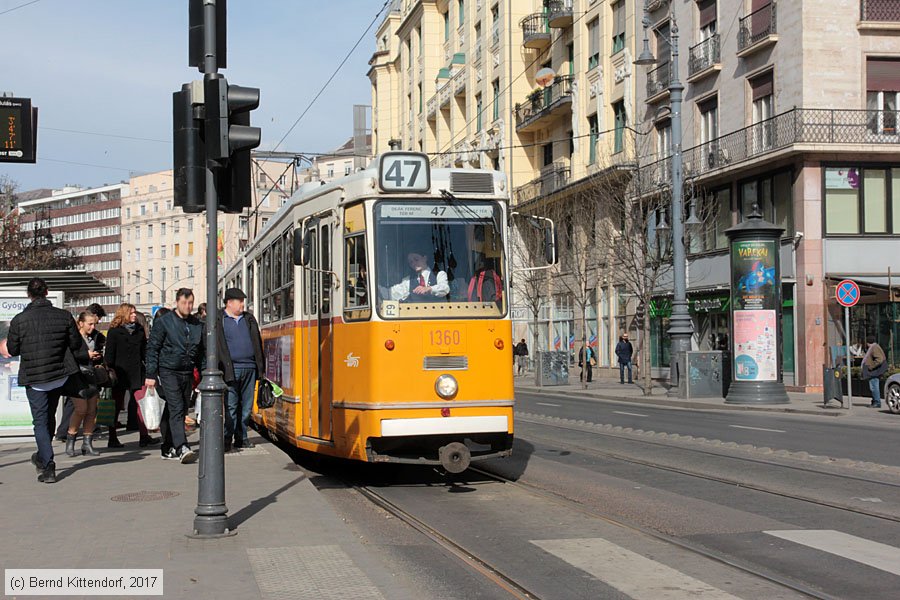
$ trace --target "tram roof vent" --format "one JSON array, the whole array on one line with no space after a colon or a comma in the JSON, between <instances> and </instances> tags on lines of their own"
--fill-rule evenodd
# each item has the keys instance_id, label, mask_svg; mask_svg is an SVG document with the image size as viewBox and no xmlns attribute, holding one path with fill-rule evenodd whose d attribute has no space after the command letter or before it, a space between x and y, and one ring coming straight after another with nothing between
<instances>
[{"instance_id":1,"label":"tram roof vent","mask_svg":"<svg viewBox=\"0 0 900 600\"><path fill-rule=\"evenodd\" d=\"M493 173L457 171L450 174L450 191L454 193L494 194Z\"/></svg>"}]
</instances>

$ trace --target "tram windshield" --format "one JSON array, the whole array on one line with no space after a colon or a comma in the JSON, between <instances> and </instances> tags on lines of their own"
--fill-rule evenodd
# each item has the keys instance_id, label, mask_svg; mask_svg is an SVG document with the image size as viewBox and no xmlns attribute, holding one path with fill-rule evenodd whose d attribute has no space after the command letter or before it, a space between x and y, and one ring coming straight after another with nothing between
<instances>
[{"instance_id":1,"label":"tram windshield","mask_svg":"<svg viewBox=\"0 0 900 600\"><path fill-rule=\"evenodd\" d=\"M454 201L381 201L375 207L376 272L379 315L387 319L420 318L495 317L505 315L507 301L502 228L503 224L500 206L493 202Z\"/></svg>"}]
</instances>

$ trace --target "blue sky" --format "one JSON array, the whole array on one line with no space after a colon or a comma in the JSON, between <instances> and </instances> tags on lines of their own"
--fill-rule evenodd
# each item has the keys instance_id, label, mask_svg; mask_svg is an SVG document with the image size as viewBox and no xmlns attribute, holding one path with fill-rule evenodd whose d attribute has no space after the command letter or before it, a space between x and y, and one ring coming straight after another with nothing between
<instances>
[{"instance_id":1,"label":"blue sky","mask_svg":"<svg viewBox=\"0 0 900 600\"><path fill-rule=\"evenodd\" d=\"M0 91L31 98L39 110L38 164L31 165L0 164L0 172L19 182L21 190L76 184L92 186L128 179L129 171L140 173L172 168L171 144L55 131L62 129L171 141L171 95L181 84L202 77L197 70L187 66L188 0L41 0L0 16L0 26L4 31L4 56L0 64ZM383 0L228 0L228 68L222 71L232 84L261 88L261 107L252 113L253 124L262 127L263 147L270 148L281 139L382 7ZM321 153L339 145L352 134L352 104L370 104L370 87L366 74L375 43L373 27L343 69L278 150ZM0 13L23 4L29 0L0 0ZM66 161L97 166L74 165L56 161Z\"/></svg>"}]
</instances>

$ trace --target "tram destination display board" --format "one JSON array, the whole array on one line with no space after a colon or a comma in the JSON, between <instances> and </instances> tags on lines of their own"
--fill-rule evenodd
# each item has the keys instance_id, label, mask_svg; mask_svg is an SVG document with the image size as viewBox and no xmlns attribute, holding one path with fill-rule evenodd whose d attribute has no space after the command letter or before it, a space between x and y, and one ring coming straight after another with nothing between
<instances>
[{"instance_id":1,"label":"tram destination display board","mask_svg":"<svg viewBox=\"0 0 900 600\"><path fill-rule=\"evenodd\" d=\"M0 102L0 163L36 163L37 132L37 108L32 107L31 99L21 98L1 97Z\"/></svg>"}]
</instances>

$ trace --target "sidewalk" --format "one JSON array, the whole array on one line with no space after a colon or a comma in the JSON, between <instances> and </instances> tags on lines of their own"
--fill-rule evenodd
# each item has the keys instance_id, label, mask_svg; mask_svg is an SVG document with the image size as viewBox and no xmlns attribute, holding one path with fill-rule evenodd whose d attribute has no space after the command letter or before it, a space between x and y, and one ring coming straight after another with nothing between
<instances>
[{"instance_id":1,"label":"sidewalk","mask_svg":"<svg viewBox=\"0 0 900 600\"><path fill-rule=\"evenodd\" d=\"M226 496L230 525L238 535L216 540L196 540L185 537L192 527L197 495L198 464L188 465L160 459L158 447L138 448L136 433L119 434L126 447L119 450L105 450L105 439L96 445L104 454L94 458L65 456L63 444L54 442L59 482L52 484L39 483L30 458L35 449L33 441L0 446L0 491L2 498L0 568L24 568L163 569L165 598L257 598L411 598L351 532L310 481L281 450L257 436L252 438L257 447L226 454ZM196 449L199 439L195 433L190 440Z\"/></svg>"},{"instance_id":2,"label":"sidewalk","mask_svg":"<svg viewBox=\"0 0 900 600\"><path fill-rule=\"evenodd\" d=\"M654 384L651 396L645 396L638 382L631 384L620 384L618 379L596 379L586 387L583 383L578 382L576 373L574 382L567 385L538 387L535 383L533 373L527 375L515 378L515 387L516 391L539 392L543 394L616 401L661 406L695 409L718 410L761 411L788 414L808 414L841 417L853 416L855 418L877 419L889 422L894 416L900 424L900 416L890 414L886 408L876 409L869 408L870 398L854 397L852 410L848 410L845 396L843 407L839 401L831 401L823 407L823 395L792 392L788 392L791 404L771 405L736 405L726 404L724 398L697 398L688 400L666 397L667 388L658 383Z\"/></svg>"}]
</instances>

